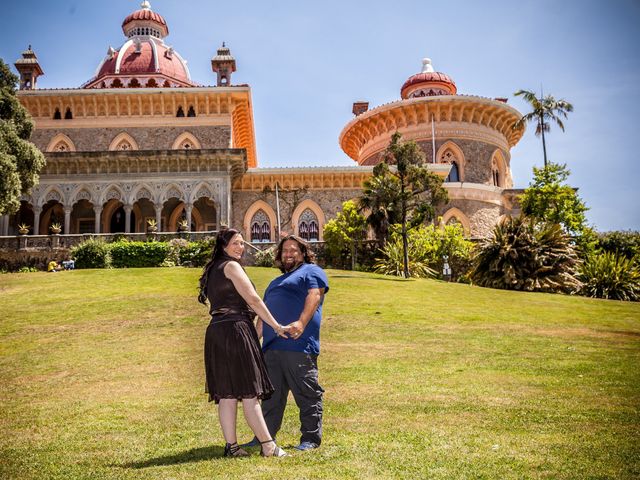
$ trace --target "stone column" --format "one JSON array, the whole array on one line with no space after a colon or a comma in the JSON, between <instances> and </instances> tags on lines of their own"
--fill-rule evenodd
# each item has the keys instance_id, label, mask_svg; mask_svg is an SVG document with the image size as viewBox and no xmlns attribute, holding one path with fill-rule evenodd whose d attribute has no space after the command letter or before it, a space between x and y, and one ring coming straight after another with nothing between
<instances>
[{"instance_id":1,"label":"stone column","mask_svg":"<svg viewBox=\"0 0 640 480\"><path fill-rule=\"evenodd\" d=\"M34 213L34 217L33 234L35 235L39 235L39 231L40 217L42 211L42 207L34 207L33 211Z\"/></svg>"},{"instance_id":2,"label":"stone column","mask_svg":"<svg viewBox=\"0 0 640 480\"><path fill-rule=\"evenodd\" d=\"M66 207L64 209L64 226L63 233L65 234L69 234L70 232L70 225L72 208Z\"/></svg>"},{"instance_id":3,"label":"stone column","mask_svg":"<svg viewBox=\"0 0 640 480\"><path fill-rule=\"evenodd\" d=\"M100 229L101 219L102 207L100 206L94 206L95 221L94 228L94 233L101 233L101 227Z\"/></svg>"},{"instance_id":4,"label":"stone column","mask_svg":"<svg viewBox=\"0 0 640 480\"><path fill-rule=\"evenodd\" d=\"M193 204L185 204L185 214L188 226L189 226L188 231L191 231L191 218L192 214Z\"/></svg>"},{"instance_id":5,"label":"stone column","mask_svg":"<svg viewBox=\"0 0 640 480\"><path fill-rule=\"evenodd\" d=\"M225 178L221 179L221 187L219 191L220 213L220 221L226 225L226 226L231 227L230 223L231 221L231 168L229 165L228 170L228 174ZM219 223L217 226L219 231L221 225Z\"/></svg>"},{"instance_id":6,"label":"stone column","mask_svg":"<svg viewBox=\"0 0 640 480\"><path fill-rule=\"evenodd\" d=\"M156 216L156 220L157 224L158 232L164 231L164 225L161 225L161 221L162 205L154 205Z\"/></svg>"},{"instance_id":7,"label":"stone column","mask_svg":"<svg viewBox=\"0 0 640 480\"><path fill-rule=\"evenodd\" d=\"M124 205L123 208L125 212L125 233L129 233L131 232L130 228L131 218L131 214L133 206L131 205Z\"/></svg>"}]
</instances>

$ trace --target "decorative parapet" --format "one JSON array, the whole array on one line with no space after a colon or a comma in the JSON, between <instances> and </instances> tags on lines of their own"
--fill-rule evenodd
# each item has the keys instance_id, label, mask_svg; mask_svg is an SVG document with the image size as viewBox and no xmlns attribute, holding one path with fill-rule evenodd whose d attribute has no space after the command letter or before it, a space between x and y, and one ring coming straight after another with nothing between
<instances>
[{"instance_id":1,"label":"decorative parapet","mask_svg":"<svg viewBox=\"0 0 640 480\"><path fill-rule=\"evenodd\" d=\"M47 164L40 174L44 178L51 176L90 175L142 175L175 173L179 175L209 172L229 172L232 178L240 177L247 169L246 153L244 149L213 149L183 150L136 150L97 152L50 152L46 153Z\"/></svg>"},{"instance_id":2,"label":"decorative parapet","mask_svg":"<svg viewBox=\"0 0 640 480\"><path fill-rule=\"evenodd\" d=\"M516 129L512 126L522 116L517 110L501 102L486 98L471 96L450 95L446 96L421 97L402 100L383 105L359 115L350 121L341 132L339 142L344 152L359 164L388 144L388 140L394 132L411 132L410 139L431 139L431 121L435 122L436 138L481 135L487 140L509 149L519 141L524 132L524 127Z\"/></svg>"},{"instance_id":3,"label":"decorative parapet","mask_svg":"<svg viewBox=\"0 0 640 480\"><path fill-rule=\"evenodd\" d=\"M274 190L277 182L279 188L284 190L305 189L312 190L361 189L364 181L373 174L373 166L358 166L356 167L319 167L250 169L240 178L236 179L233 185L233 190L240 191L261 191L265 189ZM442 178L446 178L451 166L447 164L427 164L428 169Z\"/></svg>"}]
</instances>

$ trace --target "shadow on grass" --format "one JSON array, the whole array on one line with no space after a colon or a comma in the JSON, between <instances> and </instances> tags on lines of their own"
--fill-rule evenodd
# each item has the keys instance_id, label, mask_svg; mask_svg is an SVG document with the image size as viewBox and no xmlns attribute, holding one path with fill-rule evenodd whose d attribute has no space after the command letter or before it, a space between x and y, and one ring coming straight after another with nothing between
<instances>
[{"instance_id":1,"label":"shadow on grass","mask_svg":"<svg viewBox=\"0 0 640 480\"><path fill-rule=\"evenodd\" d=\"M220 446L209 446L189 450L179 453L149 459L136 462L132 462L116 465L122 468L139 469L158 466L165 466L204 461L211 460L217 458L223 458L224 447Z\"/></svg>"}]
</instances>

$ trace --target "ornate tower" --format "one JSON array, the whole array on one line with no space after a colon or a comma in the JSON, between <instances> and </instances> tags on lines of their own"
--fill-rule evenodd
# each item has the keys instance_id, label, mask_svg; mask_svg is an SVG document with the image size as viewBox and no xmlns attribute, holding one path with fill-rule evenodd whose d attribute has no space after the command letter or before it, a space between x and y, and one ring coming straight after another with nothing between
<instances>
[{"instance_id":1,"label":"ornate tower","mask_svg":"<svg viewBox=\"0 0 640 480\"><path fill-rule=\"evenodd\" d=\"M230 50L223 41L222 47L217 50L217 55L211 60L212 70L217 73L217 86L229 86L231 82L231 74L236 71L236 63L235 58L231 55Z\"/></svg>"},{"instance_id":2,"label":"ornate tower","mask_svg":"<svg viewBox=\"0 0 640 480\"><path fill-rule=\"evenodd\" d=\"M38 62L35 52L31 49L31 45L29 45L28 49L22 53L22 58L18 60L14 64L20 75L20 81L19 90L31 90L36 88L36 82L38 77L44 74Z\"/></svg>"}]
</instances>

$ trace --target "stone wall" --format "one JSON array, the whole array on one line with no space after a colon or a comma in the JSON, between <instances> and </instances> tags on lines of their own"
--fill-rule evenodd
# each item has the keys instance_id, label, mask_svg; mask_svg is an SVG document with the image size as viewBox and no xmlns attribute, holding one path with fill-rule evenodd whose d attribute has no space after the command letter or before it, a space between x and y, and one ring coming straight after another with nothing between
<instances>
[{"instance_id":1,"label":"stone wall","mask_svg":"<svg viewBox=\"0 0 640 480\"><path fill-rule=\"evenodd\" d=\"M471 237L476 238L485 238L491 236L494 227L498 222L503 214L507 213L504 208L494 204L477 200L453 199L446 206L439 208L438 215L442 215L451 208L456 207L466 215L469 220L471 231Z\"/></svg>"},{"instance_id":2,"label":"stone wall","mask_svg":"<svg viewBox=\"0 0 640 480\"><path fill-rule=\"evenodd\" d=\"M492 185L492 156L497 147L494 145L479 141L460 139L446 139L436 140L436 152L448 141L455 143L462 151L465 157L464 168L464 176L463 180L466 182ZM418 143L424 152L427 163L432 163L433 159L433 146L431 141L419 141ZM500 148L500 150L506 162L507 172L507 178L506 185L511 186L511 180L510 163L509 165L510 153ZM374 154L365 160L364 165L374 165L378 163L382 160L385 151Z\"/></svg>"},{"instance_id":3,"label":"stone wall","mask_svg":"<svg viewBox=\"0 0 640 480\"><path fill-rule=\"evenodd\" d=\"M291 233L295 230L291 223L293 211L303 201L309 199L317 203L324 212L326 221L334 218L341 209L343 202L360 196L362 192L360 189L333 189L329 190L309 190L289 191L280 191L281 230ZM232 216L233 228L242 229L244 224L244 216L251 205L258 200L262 200L276 210L275 192L234 191L232 195L233 209Z\"/></svg>"},{"instance_id":4,"label":"stone wall","mask_svg":"<svg viewBox=\"0 0 640 480\"><path fill-rule=\"evenodd\" d=\"M195 136L201 144L201 148L205 149L222 148L229 148L231 135L231 130L229 126L205 126L166 127L87 128L36 129L30 140L41 150L45 152L51 140L58 134L61 133L69 137L75 145L77 151L107 151L109 146L116 136L124 132L128 133L137 143L140 150L168 150L172 148L173 144L180 135L187 132Z\"/></svg>"}]
</instances>

